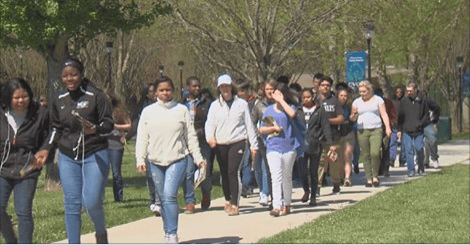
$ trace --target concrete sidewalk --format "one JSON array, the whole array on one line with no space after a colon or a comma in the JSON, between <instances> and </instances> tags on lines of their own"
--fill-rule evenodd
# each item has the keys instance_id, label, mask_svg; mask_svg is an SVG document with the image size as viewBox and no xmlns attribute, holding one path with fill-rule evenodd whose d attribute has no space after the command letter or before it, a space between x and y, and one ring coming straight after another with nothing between
<instances>
[{"instance_id":1,"label":"concrete sidewalk","mask_svg":"<svg viewBox=\"0 0 470 245\"><path fill-rule=\"evenodd\" d=\"M341 195L332 195L332 186L321 188L321 195L317 200L317 207L311 207L306 203L299 202L303 192L302 188L293 188L293 208L291 214L274 218L270 216L267 208L259 205L257 196L240 199L240 215L229 217L223 210L224 198L213 200L209 211L201 212L199 204L195 214L188 215L183 213L179 214L179 223L178 234L180 243L256 243L260 238L272 236L284 230L297 227L307 222L313 221L318 217L348 206L393 186L420 177L408 178L406 167L390 168L391 177L381 177L381 186L377 188L366 188L364 171L361 167L361 173L352 175L353 187L341 187ZM152 217L114 227L108 229L109 243L162 243L164 235L161 217ZM439 145L440 162L441 166L446 166L461 162L468 164L470 155L470 140L459 140ZM94 233L82 235L81 239L82 243L96 243ZM438 171L438 169L426 169L427 174ZM66 239L56 243L67 243Z\"/></svg>"}]
</instances>

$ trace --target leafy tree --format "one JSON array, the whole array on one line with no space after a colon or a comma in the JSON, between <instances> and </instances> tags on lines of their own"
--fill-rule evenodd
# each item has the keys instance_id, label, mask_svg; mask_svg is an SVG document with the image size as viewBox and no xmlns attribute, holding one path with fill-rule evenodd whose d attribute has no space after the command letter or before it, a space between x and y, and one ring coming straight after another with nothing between
<instances>
[{"instance_id":1,"label":"leafy tree","mask_svg":"<svg viewBox=\"0 0 470 245\"><path fill-rule=\"evenodd\" d=\"M71 54L79 54L80 48L86 46L88 42L99 34L102 34L113 37L120 33L142 28L151 25L157 16L168 13L171 7L162 0L153 1L139 5L133 0L125 1L111 0L4 0L0 2L0 47L18 47L35 50L47 60L48 72L48 93L51 98L61 86L59 82L60 62L63 58ZM57 179L55 175L49 179ZM49 181L50 185L54 185L53 181Z\"/></svg>"},{"instance_id":2,"label":"leafy tree","mask_svg":"<svg viewBox=\"0 0 470 245\"><path fill-rule=\"evenodd\" d=\"M59 63L62 59L70 54L78 54L80 48L86 45L89 40L100 34L105 34L109 36L116 36L118 31L126 32L148 26L153 23L156 17L169 12L170 8L163 0L153 1L145 6L140 6L133 0L122 2L118 0L41 0L37 1L27 0L5 0L0 2L0 45L10 47L20 47L37 51L46 58L48 64L50 97L60 86L58 77Z\"/></svg>"}]
</instances>

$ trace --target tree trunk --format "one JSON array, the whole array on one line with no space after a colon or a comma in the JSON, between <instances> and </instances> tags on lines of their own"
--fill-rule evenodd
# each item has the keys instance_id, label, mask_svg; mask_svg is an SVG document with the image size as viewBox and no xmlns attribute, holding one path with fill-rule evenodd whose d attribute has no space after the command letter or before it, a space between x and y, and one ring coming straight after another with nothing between
<instances>
[{"instance_id":1,"label":"tree trunk","mask_svg":"<svg viewBox=\"0 0 470 245\"><path fill-rule=\"evenodd\" d=\"M61 73L60 68L60 62L51 57L47 57L48 73L48 86L47 84L48 90L48 96L51 100L57 96L57 94L61 87L60 74Z\"/></svg>"},{"instance_id":2,"label":"tree trunk","mask_svg":"<svg viewBox=\"0 0 470 245\"><path fill-rule=\"evenodd\" d=\"M458 100L454 100L456 99L452 100L448 100L449 109L449 113L450 117L452 120L452 132L459 132L459 111Z\"/></svg>"},{"instance_id":3,"label":"tree trunk","mask_svg":"<svg viewBox=\"0 0 470 245\"><path fill-rule=\"evenodd\" d=\"M60 64L63 59L68 56L68 52L67 39L63 38L59 44L53 44L49 45L48 54L45 55L46 57L48 68L48 83L47 88L48 92L48 96L52 101L58 94L58 93L62 87L60 75L61 73L61 69ZM60 181L58 167L58 158L57 153L54 149L49 152L48 161L46 167L46 172L44 188L46 191L53 190L60 188Z\"/></svg>"}]
</instances>

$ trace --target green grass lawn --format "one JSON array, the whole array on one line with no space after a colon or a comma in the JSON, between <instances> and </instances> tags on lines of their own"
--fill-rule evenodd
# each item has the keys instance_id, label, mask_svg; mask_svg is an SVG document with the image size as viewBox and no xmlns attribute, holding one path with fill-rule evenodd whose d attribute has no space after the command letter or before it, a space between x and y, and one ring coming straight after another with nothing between
<instances>
[{"instance_id":1,"label":"green grass lawn","mask_svg":"<svg viewBox=\"0 0 470 245\"><path fill-rule=\"evenodd\" d=\"M257 243L318 243L322 244L331 243L346 243L350 244L361 243L383 243L387 244L400 243L434 243L438 244L445 243L470 243L469 232L470 228L469 175L469 165L458 164L446 168L439 172L399 185L370 197L354 205L325 216L320 217L313 222L305 224L298 228L286 231L269 238L262 239Z\"/></svg>"},{"instance_id":2,"label":"green grass lawn","mask_svg":"<svg viewBox=\"0 0 470 245\"><path fill-rule=\"evenodd\" d=\"M452 134L452 140L469 139L470 137L470 133L469 131L463 132L457 132Z\"/></svg>"},{"instance_id":3,"label":"green grass lawn","mask_svg":"<svg viewBox=\"0 0 470 245\"><path fill-rule=\"evenodd\" d=\"M138 172L135 167L134 146L136 141L131 141L125 151L123 159L122 172L125 184L124 191L124 203L115 203L114 200L112 186L112 175L110 170L105 192L104 208L105 210L107 228L149 217L154 215L149 210L149 192L145 181L145 177ZM37 189L33 203L33 215L35 224L35 228L33 238L33 243L51 243L60 240L66 239L64 216L63 194L62 190L52 191L44 191L44 173L42 173L39 180ZM213 177L214 183L212 191L212 197L213 199L223 196L222 190L218 181L219 177L219 170L218 165L216 162L214 166ZM94 232L93 224L87 214L82 214L82 234ZM17 230L17 218L13 206L13 194L9 202L8 212L12 217L13 222L15 225L15 233ZM179 204L182 209L185 205L182 188L179 189L178 200ZM197 203L200 203L201 197L201 193L199 189L196 192ZM0 234L0 243L5 243L3 238ZM197 209L201 209L198 204Z\"/></svg>"}]
</instances>

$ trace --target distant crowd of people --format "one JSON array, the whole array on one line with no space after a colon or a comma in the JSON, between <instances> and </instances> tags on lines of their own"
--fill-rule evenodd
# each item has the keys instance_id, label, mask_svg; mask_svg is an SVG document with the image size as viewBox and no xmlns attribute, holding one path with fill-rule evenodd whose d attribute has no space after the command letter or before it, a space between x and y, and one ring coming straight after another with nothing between
<instances>
[{"instance_id":1,"label":"distant crowd of people","mask_svg":"<svg viewBox=\"0 0 470 245\"><path fill-rule=\"evenodd\" d=\"M436 138L440 111L439 105L411 82L404 87L398 86L390 98L384 98L381 89L374 90L369 80L357 84L359 97L355 98L356 91L346 83L334 83L332 78L319 73L314 76L311 87L302 88L299 84L289 82L287 76L268 80L253 88L250 82L242 79L234 80L228 73L217 77L217 97L202 87L202 81L193 75L186 80L186 93L181 101L176 100L174 83L169 77L161 76L149 85L137 113L130 115L117 96L105 93L84 76L84 65L76 58L67 58L62 63L61 77L65 87L48 105L46 97L36 100L28 82L21 78L10 79L1 89L0 166L0 230L7 243L31 243L34 228L32 205L40 170L57 148L60 179L64 194L65 224L69 243L80 243L81 217L82 209L86 210L95 227L97 243L108 243L103 206L104 190L110 167L112 169L114 201L124 201L124 184L121 168L126 139L136 136L135 158L138 171L145 175L150 197L150 210L156 215L162 217L166 243L177 243L179 206L177 202L178 190L182 184L186 204L185 213L192 214L196 208L195 190L200 187L202 192L201 209L208 210L211 205L211 192L213 180L213 165L216 158L220 171L220 181L225 199L224 210L229 216L240 215L240 198L255 194L254 188L258 186L259 204L268 208L269 215L276 217L292 213L292 188L297 182L304 190L301 201L315 207L322 185L327 184L327 175L332 182L332 194L341 194L341 188L359 184L351 181L352 172L359 173L359 155L362 159L366 187L380 186L380 176L388 177L398 155L400 166L407 166L409 178L425 172L425 166L439 168ZM13 192L15 201L14 205L18 220L18 238L15 234L7 209L9 198Z\"/></svg>"}]
</instances>

